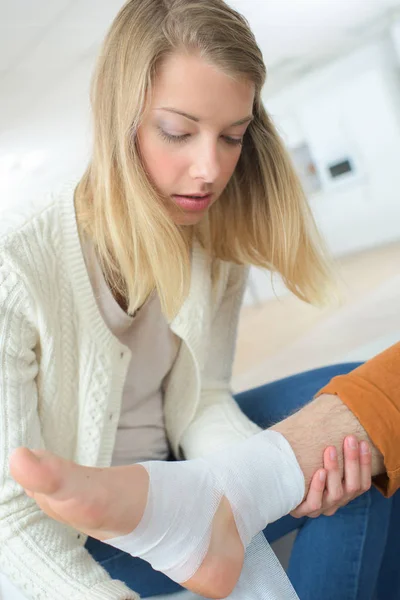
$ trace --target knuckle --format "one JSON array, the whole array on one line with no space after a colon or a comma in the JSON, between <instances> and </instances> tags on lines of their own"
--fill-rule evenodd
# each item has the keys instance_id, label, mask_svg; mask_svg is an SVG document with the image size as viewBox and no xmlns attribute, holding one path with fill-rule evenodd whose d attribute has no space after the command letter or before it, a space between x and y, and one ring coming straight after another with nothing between
<instances>
[{"instance_id":1,"label":"knuckle","mask_svg":"<svg viewBox=\"0 0 400 600\"><path fill-rule=\"evenodd\" d=\"M324 515L327 516L332 516L337 512L337 508L332 508L334 509L329 509L323 512Z\"/></svg>"},{"instance_id":2,"label":"knuckle","mask_svg":"<svg viewBox=\"0 0 400 600\"><path fill-rule=\"evenodd\" d=\"M329 500L334 503L335 503L342 499L343 495L344 495L343 490L342 488L335 488L329 495Z\"/></svg>"},{"instance_id":3,"label":"knuckle","mask_svg":"<svg viewBox=\"0 0 400 600\"><path fill-rule=\"evenodd\" d=\"M307 516L312 519L318 518L321 514L321 512L319 511L314 511L312 512Z\"/></svg>"},{"instance_id":4,"label":"knuckle","mask_svg":"<svg viewBox=\"0 0 400 600\"><path fill-rule=\"evenodd\" d=\"M371 480L364 482L361 487L361 492L365 492L369 490L371 488L372 482Z\"/></svg>"},{"instance_id":5,"label":"knuckle","mask_svg":"<svg viewBox=\"0 0 400 600\"><path fill-rule=\"evenodd\" d=\"M361 484L350 484L346 486L346 491L349 496L354 496L359 494L361 490Z\"/></svg>"},{"instance_id":6,"label":"knuckle","mask_svg":"<svg viewBox=\"0 0 400 600\"><path fill-rule=\"evenodd\" d=\"M320 511L322 506L322 501L320 500L315 500L310 503L310 511L313 513L317 511Z\"/></svg>"}]
</instances>

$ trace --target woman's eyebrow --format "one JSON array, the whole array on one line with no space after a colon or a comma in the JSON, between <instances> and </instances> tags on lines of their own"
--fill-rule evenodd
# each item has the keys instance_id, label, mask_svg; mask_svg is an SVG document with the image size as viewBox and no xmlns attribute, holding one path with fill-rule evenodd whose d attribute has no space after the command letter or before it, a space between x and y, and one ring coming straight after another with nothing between
<instances>
[{"instance_id":1,"label":"woman's eyebrow","mask_svg":"<svg viewBox=\"0 0 400 600\"><path fill-rule=\"evenodd\" d=\"M191 120L195 122L199 122L202 120L199 118L194 116L176 109L167 107L161 107L154 110L161 110L177 114ZM231 127L238 126L244 124L253 120L253 115L249 115L249 116L243 118L230 125Z\"/></svg>"}]
</instances>

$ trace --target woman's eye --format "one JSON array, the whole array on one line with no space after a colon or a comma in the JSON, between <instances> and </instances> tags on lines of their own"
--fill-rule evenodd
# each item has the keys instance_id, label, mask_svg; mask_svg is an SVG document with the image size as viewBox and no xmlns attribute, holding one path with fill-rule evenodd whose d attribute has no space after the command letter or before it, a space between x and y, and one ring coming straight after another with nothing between
<instances>
[{"instance_id":1,"label":"woman's eye","mask_svg":"<svg viewBox=\"0 0 400 600\"><path fill-rule=\"evenodd\" d=\"M166 141L170 143L177 143L177 144L186 142L190 138L191 134L174 135L167 132L159 127L159 133L162 138ZM243 138L237 138L229 136L223 135L222 138L227 144L234 146L243 146Z\"/></svg>"},{"instance_id":2,"label":"woman's eye","mask_svg":"<svg viewBox=\"0 0 400 600\"><path fill-rule=\"evenodd\" d=\"M224 139L228 144L236 146L242 146L243 144L243 138L234 138L230 136L223 136Z\"/></svg>"},{"instance_id":3,"label":"woman's eye","mask_svg":"<svg viewBox=\"0 0 400 600\"><path fill-rule=\"evenodd\" d=\"M172 143L182 143L186 141L190 136L190 134L177 135L173 135L166 132L162 129L160 127L159 132L162 138L166 141Z\"/></svg>"}]
</instances>

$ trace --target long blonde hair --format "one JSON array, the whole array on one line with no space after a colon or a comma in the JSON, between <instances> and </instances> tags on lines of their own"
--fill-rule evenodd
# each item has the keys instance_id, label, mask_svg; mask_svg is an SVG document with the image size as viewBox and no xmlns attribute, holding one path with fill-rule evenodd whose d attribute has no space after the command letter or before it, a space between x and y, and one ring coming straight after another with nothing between
<instances>
[{"instance_id":1,"label":"long blonde hair","mask_svg":"<svg viewBox=\"0 0 400 600\"><path fill-rule=\"evenodd\" d=\"M304 301L318 303L323 300L329 273L321 243L303 191L286 150L262 103L261 92L267 74L261 52L245 19L221 0L129 0L120 11L109 30L99 57L93 80L91 97L94 123L94 145L91 161L76 189L75 198L80 230L88 235L94 243L107 278L115 293L125 298L130 313L140 306L155 288L158 292L164 314L170 319L177 313L187 293L190 280L190 254L192 239L207 224L208 249L213 259L260 266L280 274L288 288ZM145 173L135 138L160 61L168 54L181 50L198 54L233 77L245 77L255 85L254 119L246 132L239 162L229 183L201 226L192 228L179 227L173 223L157 191Z\"/></svg>"}]
</instances>

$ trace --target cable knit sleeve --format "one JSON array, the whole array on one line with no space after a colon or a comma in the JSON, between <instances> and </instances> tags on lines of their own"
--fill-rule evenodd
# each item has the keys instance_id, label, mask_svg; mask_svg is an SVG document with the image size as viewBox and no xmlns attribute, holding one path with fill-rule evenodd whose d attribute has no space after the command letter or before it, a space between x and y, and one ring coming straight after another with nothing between
<instances>
[{"instance_id":1,"label":"cable knit sleeve","mask_svg":"<svg viewBox=\"0 0 400 600\"><path fill-rule=\"evenodd\" d=\"M0 468L0 570L31 600L134 600L139 598L121 582L111 580L105 570L93 560L78 538L78 533L47 517L9 475L9 458L13 450L18 447L45 448L41 433L40 404L35 380L38 373L38 357L40 353L40 342L33 320L35 309L22 278L5 257L4 252L0 249Z\"/></svg>"},{"instance_id":2,"label":"cable knit sleeve","mask_svg":"<svg viewBox=\"0 0 400 600\"><path fill-rule=\"evenodd\" d=\"M236 343L239 314L247 281L248 269L242 266L230 264L228 273L226 277L224 290L216 304L212 322L208 346L208 357L202 374L201 393L200 401L195 417L183 435L181 442L181 447L186 458L193 458L207 454L221 448L244 440L260 431L259 427L245 416L232 396L231 385L232 370Z\"/></svg>"}]
</instances>

